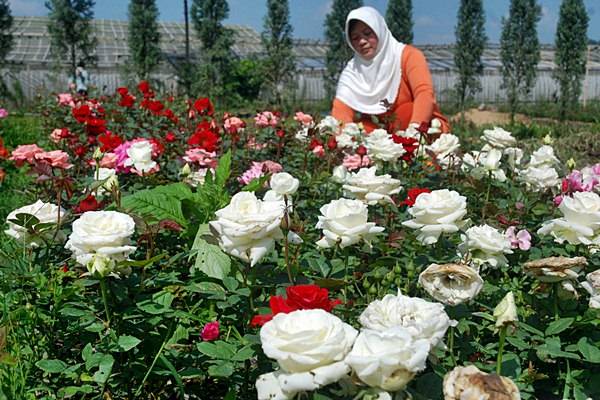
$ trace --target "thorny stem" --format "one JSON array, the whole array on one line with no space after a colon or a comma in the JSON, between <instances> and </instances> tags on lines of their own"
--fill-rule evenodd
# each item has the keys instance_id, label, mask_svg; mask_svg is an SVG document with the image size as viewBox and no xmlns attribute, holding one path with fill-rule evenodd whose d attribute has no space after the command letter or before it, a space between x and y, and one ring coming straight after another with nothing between
<instances>
[{"instance_id":1,"label":"thorny stem","mask_svg":"<svg viewBox=\"0 0 600 400\"><path fill-rule=\"evenodd\" d=\"M497 375L501 375L501 367L502 363L504 346L505 342L507 326L503 326L500 328L499 345L496 366L496 373Z\"/></svg>"}]
</instances>

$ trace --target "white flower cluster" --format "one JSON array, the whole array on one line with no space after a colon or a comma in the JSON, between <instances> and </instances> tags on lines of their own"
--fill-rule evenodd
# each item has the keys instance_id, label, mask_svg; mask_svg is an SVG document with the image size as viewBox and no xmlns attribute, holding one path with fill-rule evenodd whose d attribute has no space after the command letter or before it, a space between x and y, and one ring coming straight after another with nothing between
<instances>
[{"instance_id":1,"label":"white flower cluster","mask_svg":"<svg viewBox=\"0 0 600 400\"><path fill-rule=\"evenodd\" d=\"M395 143L386 130L382 129L375 129L365 139L365 146L367 149L368 156L372 159L382 161L392 161L397 159L405 153L404 147L400 143Z\"/></svg>"},{"instance_id":2,"label":"white flower cluster","mask_svg":"<svg viewBox=\"0 0 600 400\"><path fill-rule=\"evenodd\" d=\"M525 183L528 188L534 191L542 191L551 188L557 187L560 183L559 175L554 166L560 164L560 162L554 154L554 149L549 145L543 145L531 155L530 161L526 168L518 172L520 180Z\"/></svg>"},{"instance_id":3,"label":"white flower cluster","mask_svg":"<svg viewBox=\"0 0 600 400\"><path fill-rule=\"evenodd\" d=\"M142 140L132 143L131 145L127 150L128 158L124 161L124 166L133 168L140 173L145 173L152 172L158 167L157 163L152 158L153 146L148 140Z\"/></svg>"},{"instance_id":4,"label":"white flower cluster","mask_svg":"<svg viewBox=\"0 0 600 400\"><path fill-rule=\"evenodd\" d=\"M12 237L30 247L37 247L43 244L43 240L50 240L54 237L55 240L62 242L65 237L59 230L55 238L56 227L52 227L48 225L43 229L38 229L43 226L38 224L57 224L60 219L64 219L65 214L65 210L51 203L45 203L39 199L35 203L21 207L10 212L5 220L9 228L4 231L7 235ZM17 214L27 214L34 217L38 221L31 226L34 230L39 231L39 234L31 234L26 227L16 224L11 220L18 220Z\"/></svg>"},{"instance_id":5,"label":"white flower cluster","mask_svg":"<svg viewBox=\"0 0 600 400\"><path fill-rule=\"evenodd\" d=\"M343 187L345 195L361 200L367 204L372 205L379 203L394 203L390 196L400 192L402 188L398 179L394 179L389 174L381 175L376 175L377 166L367 168L363 168L355 173L351 173L344 179L345 183Z\"/></svg>"},{"instance_id":6,"label":"white flower cluster","mask_svg":"<svg viewBox=\"0 0 600 400\"><path fill-rule=\"evenodd\" d=\"M425 150L434 154L437 162L439 165L445 168L451 167L459 163L459 159L457 155L457 151L460 147L460 142L458 137L452 134L448 133L442 135L430 145L425 146Z\"/></svg>"},{"instance_id":7,"label":"white flower cluster","mask_svg":"<svg viewBox=\"0 0 600 400\"><path fill-rule=\"evenodd\" d=\"M463 254L469 254L473 262L478 265L487 264L495 268L507 265L508 261L504 254L512 254L511 243L507 236L491 226L485 224L483 225L470 227L462 237L462 243L458 246Z\"/></svg>"}]
</instances>

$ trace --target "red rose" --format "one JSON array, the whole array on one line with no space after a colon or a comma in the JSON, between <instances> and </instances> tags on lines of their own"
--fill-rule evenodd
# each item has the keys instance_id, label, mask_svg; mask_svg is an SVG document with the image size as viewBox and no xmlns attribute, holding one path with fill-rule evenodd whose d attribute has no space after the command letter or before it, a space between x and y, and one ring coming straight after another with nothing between
<instances>
[{"instance_id":1,"label":"red rose","mask_svg":"<svg viewBox=\"0 0 600 400\"><path fill-rule=\"evenodd\" d=\"M219 336L219 324L218 320L213 322L207 323L203 328L201 332L201 337L203 341L211 341L216 340Z\"/></svg>"},{"instance_id":2,"label":"red rose","mask_svg":"<svg viewBox=\"0 0 600 400\"><path fill-rule=\"evenodd\" d=\"M214 108L211 102L208 98L200 98L194 102L194 108L202 115L212 116L214 112Z\"/></svg>"},{"instance_id":3,"label":"red rose","mask_svg":"<svg viewBox=\"0 0 600 400\"><path fill-rule=\"evenodd\" d=\"M87 105L83 105L79 107L77 107L72 109L72 113L73 117L78 121L76 122L82 123L86 121L91 115L91 110L89 106Z\"/></svg>"},{"instance_id":4,"label":"red rose","mask_svg":"<svg viewBox=\"0 0 600 400\"><path fill-rule=\"evenodd\" d=\"M126 95L122 97L119 103L119 106L123 107L132 108L135 103L135 97L134 97L130 95Z\"/></svg>"},{"instance_id":5,"label":"red rose","mask_svg":"<svg viewBox=\"0 0 600 400\"><path fill-rule=\"evenodd\" d=\"M429 129L430 123L425 121L422 121L417 129L420 133L424 134L428 134L427 133Z\"/></svg>"},{"instance_id":6,"label":"red rose","mask_svg":"<svg viewBox=\"0 0 600 400\"><path fill-rule=\"evenodd\" d=\"M276 135L281 139L283 139L285 135L285 131L281 129L279 129L276 131Z\"/></svg>"},{"instance_id":7,"label":"red rose","mask_svg":"<svg viewBox=\"0 0 600 400\"><path fill-rule=\"evenodd\" d=\"M420 194L425 193L429 193L432 191L426 188L410 188L407 193L407 197L401 204L411 207L414 205L417 198Z\"/></svg>"},{"instance_id":8,"label":"red rose","mask_svg":"<svg viewBox=\"0 0 600 400\"><path fill-rule=\"evenodd\" d=\"M100 150L103 152L108 152L112 151L122 144L123 140L119 136L115 135L108 131L105 132L105 133L98 136L98 140L101 144Z\"/></svg>"},{"instance_id":9,"label":"red rose","mask_svg":"<svg viewBox=\"0 0 600 400\"><path fill-rule=\"evenodd\" d=\"M89 211L93 211L98 210L101 206L101 205L96 199L93 195L90 194L84 199L80 201L78 205L74 208L74 212L78 214L83 213Z\"/></svg>"},{"instance_id":10,"label":"red rose","mask_svg":"<svg viewBox=\"0 0 600 400\"><path fill-rule=\"evenodd\" d=\"M98 135L104 133L106 130L106 120L91 117L87 119L86 124L86 132L90 135Z\"/></svg>"},{"instance_id":11,"label":"red rose","mask_svg":"<svg viewBox=\"0 0 600 400\"><path fill-rule=\"evenodd\" d=\"M312 138L310 143L309 145L309 149L312 150L317 147L323 145L323 142L316 138Z\"/></svg>"},{"instance_id":12,"label":"red rose","mask_svg":"<svg viewBox=\"0 0 600 400\"><path fill-rule=\"evenodd\" d=\"M188 145L195 147L200 147L208 152L212 152L216 151L219 138L219 136L212 131L209 123L205 122L198 125L195 132L188 140Z\"/></svg>"},{"instance_id":13,"label":"red rose","mask_svg":"<svg viewBox=\"0 0 600 400\"><path fill-rule=\"evenodd\" d=\"M330 151L332 151L336 149L337 147L337 142L334 136L332 136L328 139L327 144L327 146Z\"/></svg>"},{"instance_id":14,"label":"red rose","mask_svg":"<svg viewBox=\"0 0 600 400\"><path fill-rule=\"evenodd\" d=\"M116 90L119 95L123 96L127 96L129 92L127 87L118 87Z\"/></svg>"},{"instance_id":15,"label":"red rose","mask_svg":"<svg viewBox=\"0 0 600 400\"><path fill-rule=\"evenodd\" d=\"M149 83L145 80L142 81L138 83L138 90L143 93L145 94L149 92L150 91L150 87Z\"/></svg>"},{"instance_id":16,"label":"red rose","mask_svg":"<svg viewBox=\"0 0 600 400\"><path fill-rule=\"evenodd\" d=\"M84 156L88 150L86 146L82 145L77 145L73 150L76 156L80 157L80 158Z\"/></svg>"},{"instance_id":17,"label":"red rose","mask_svg":"<svg viewBox=\"0 0 600 400\"><path fill-rule=\"evenodd\" d=\"M367 153L367 148L363 145L359 145L356 150L356 154L360 155L362 157L366 155Z\"/></svg>"},{"instance_id":18,"label":"red rose","mask_svg":"<svg viewBox=\"0 0 600 400\"><path fill-rule=\"evenodd\" d=\"M174 133L172 132L168 132L165 136L165 141L171 143L176 141L176 137Z\"/></svg>"},{"instance_id":19,"label":"red rose","mask_svg":"<svg viewBox=\"0 0 600 400\"><path fill-rule=\"evenodd\" d=\"M152 114L156 115L160 115L164 107L164 106L161 101L156 100L152 100L145 103L145 107L152 112Z\"/></svg>"},{"instance_id":20,"label":"red rose","mask_svg":"<svg viewBox=\"0 0 600 400\"><path fill-rule=\"evenodd\" d=\"M287 304L295 310L320 309L330 312L333 307L339 303L335 301L331 301L329 298L329 293L327 289L314 285L294 285L286 288L287 300Z\"/></svg>"}]
</instances>

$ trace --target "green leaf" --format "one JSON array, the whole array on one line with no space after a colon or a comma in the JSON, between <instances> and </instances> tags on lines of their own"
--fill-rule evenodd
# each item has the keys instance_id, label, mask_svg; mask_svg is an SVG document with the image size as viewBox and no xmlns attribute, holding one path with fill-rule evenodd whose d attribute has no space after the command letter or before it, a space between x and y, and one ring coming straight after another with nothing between
<instances>
[{"instance_id":1,"label":"green leaf","mask_svg":"<svg viewBox=\"0 0 600 400\"><path fill-rule=\"evenodd\" d=\"M529 349L531 346L523 340L521 338L515 337L510 337L510 336L505 339L509 342L509 343L518 349L521 350Z\"/></svg>"},{"instance_id":2,"label":"green leaf","mask_svg":"<svg viewBox=\"0 0 600 400\"><path fill-rule=\"evenodd\" d=\"M196 260L194 264L190 269L190 273L192 274L196 271L201 271L210 277L223 280L222 279L228 275L231 269L231 260L228 255L223 252L218 245L209 244L202 236L208 233L208 225L203 225L198 230L192 248L192 254L196 253Z\"/></svg>"},{"instance_id":3,"label":"green leaf","mask_svg":"<svg viewBox=\"0 0 600 400\"><path fill-rule=\"evenodd\" d=\"M67 369L67 364L60 360L56 359L44 359L36 362L36 366L46 372L51 373L60 373Z\"/></svg>"},{"instance_id":4,"label":"green leaf","mask_svg":"<svg viewBox=\"0 0 600 400\"><path fill-rule=\"evenodd\" d=\"M244 361L249 359L253 357L255 354L254 350L252 349L250 345L248 345L243 347L236 352L231 359L233 361Z\"/></svg>"},{"instance_id":5,"label":"green leaf","mask_svg":"<svg viewBox=\"0 0 600 400\"><path fill-rule=\"evenodd\" d=\"M223 361L215 365L209 366L208 371L209 375L216 377L228 377L232 375L234 370L234 368L233 364L227 361Z\"/></svg>"},{"instance_id":6,"label":"green leaf","mask_svg":"<svg viewBox=\"0 0 600 400\"><path fill-rule=\"evenodd\" d=\"M99 369L93 376L94 381L100 384L105 384L110 376L114 362L114 358L109 354L103 354L99 364Z\"/></svg>"},{"instance_id":7,"label":"green leaf","mask_svg":"<svg viewBox=\"0 0 600 400\"><path fill-rule=\"evenodd\" d=\"M215 170L215 184L218 186L224 186L226 182L230 175L232 158L230 149L223 155L222 155Z\"/></svg>"},{"instance_id":8,"label":"green leaf","mask_svg":"<svg viewBox=\"0 0 600 400\"><path fill-rule=\"evenodd\" d=\"M133 336L125 335L118 337L118 344L124 351L128 351L135 347L140 343L141 343L141 340Z\"/></svg>"},{"instance_id":9,"label":"green leaf","mask_svg":"<svg viewBox=\"0 0 600 400\"><path fill-rule=\"evenodd\" d=\"M587 337L583 337L578 341L577 346L579 350L583 356L585 360L594 363L600 363L600 349L592 344Z\"/></svg>"},{"instance_id":10,"label":"green leaf","mask_svg":"<svg viewBox=\"0 0 600 400\"><path fill-rule=\"evenodd\" d=\"M546 329L545 334L547 336L555 335L567 329L571 326L575 319L573 318L564 318L551 322Z\"/></svg>"},{"instance_id":11,"label":"green leaf","mask_svg":"<svg viewBox=\"0 0 600 400\"><path fill-rule=\"evenodd\" d=\"M173 220L183 227L187 227L187 220L184 216L182 211L181 204L184 199L190 199L193 195L188 186L182 183L174 183L172 184L139 191L123 198L121 202L123 208L130 210L147 218L149 222L154 223L164 220Z\"/></svg>"},{"instance_id":12,"label":"green leaf","mask_svg":"<svg viewBox=\"0 0 600 400\"><path fill-rule=\"evenodd\" d=\"M159 357L159 359L166 368L170 371L176 382L179 390L181 398L183 398L185 393L184 386L181 377L174 366L173 365L162 353Z\"/></svg>"},{"instance_id":13,"label":"green leaf","mask_svg":"<svg viewBox=\"0 0 600 400\"><path fill-rule=\"evenodd\" d=\"M19 226L26 228L27 230L31 230L34 226L40 222L40 221L35 215L26 213L17 213L14 219L10 219L9 221Z\"/></svg>"},{"instance_id":14,"label":"green leaf","mask_svg":"<svg viewBox=\"0 0 600 400\"><path fill-rule=\"evenodd\" d=\"M254 192L264 187L266 182L270 179L271 175L267 174L260 177L252 179L249 183L244 186L241 190L244 191Z\"/></svg>"},{"instance_id":15,"label":"green leaf","mask_svg":"<svg viewBox=\"0 0 600 400\"><path fill-rule=\"evenodd\" d=\"M197 343L197 349L203 354L215 359L230 360L234 355L236 351L235 345L234 346L222 341L218 341L214 342L201 342Z\"/></svg>"}]
</instances>

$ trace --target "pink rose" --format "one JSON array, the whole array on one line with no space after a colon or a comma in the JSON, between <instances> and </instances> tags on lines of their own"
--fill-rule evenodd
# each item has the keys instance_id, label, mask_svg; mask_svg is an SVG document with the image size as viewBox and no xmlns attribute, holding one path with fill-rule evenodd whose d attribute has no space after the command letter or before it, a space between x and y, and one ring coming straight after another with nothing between
<instances>
[{"instance_id":1,"label":"pink rose","mask_svg":"<svg viewBox=\"0 0 600 400\"><path fill-rule=\"evenodd\" d=\"M268 160L263 162L253 162L250 168L244 172L241 176L237 178L238 182L246 185L256 178L260 178L266 173L275 173L280 172L283 170L282 166L278 163Z\"/></svg>"},{"instance_id":2,"label":"pink rose","mask_svg":"<svg viewBox=\"0 0 600 400\"><path fill-rule=\"evenodd\" d=\"M41 161L46 162L53 167L64 169L70 169L73 165L68 162L69 156L67 153L61 150L55 150L53 151L43 152L35 154L35 159Z\"/></svg>"},{"instance_id":3,"label":"pink rose","mask_svg":"<svg viewBox=\"0 0 600 400\"><path fill-rule=\"evenodd\" d=\"M252 136L248 138L246 145L247 148L255 150L261 150L267 147L268 145L267 143L263 143L263 144L257 142L255 137L253 136Z\"/></svg>"},{"instance_id":4,"label":"pink rose","mask_svg":"<svg viewBox=\"0 0 600 400\"><path fill-rule=\"evenodd\" d=\"M518 248L525 251L530 249L531 245L531 237L530 233L526 230L521 230L516 234L516 226L510 226L505 233L506 237L510 240L512 249Z\"/></svg>"},{"instance_id":5,"label":"pink rose","mask_svg":"<svg viewBox=\"0 0 600 400\"><path fill-rule=\"evenodd\" d=\"M357 154L353 154L351 155L349 154L344 157L343 164L348 171L353 170L368 166L371 164L371 160L366 156L361 156Z\"/></svg>"},{"instance_id":6,"label":"pink rose","mask_svg":"<svg viewBox=\"0 0 600 400\"><path fill-rule=\"evenodd\" d=\"M117 159L117 155L114 153L105 153L103 157L100 161L100 167L114 169L116 164Z\"/></svg>"},{"instance_id":7,"label":"pink rose","mask_svg":"<svg viewBox=\"0 0 600 400\"><path fill-rule=\"evenodd\" d=\"M58 104L62 106L67 106L74 107L75 105L72 95L69 93L61 93L57 95Z\"/></svg>"},{"instance_id":8,"label":"pink rose","mask_svg":"<svg viewBox=\"0 0 600 400\"><path fill-rule=\"evenodd\" d=\"M229 133L233 134L237 133L245 128L245 122L239 118L237 117L230 117L225 120L224 125L225 130Z\"/></svg>"},{"instance_id":9,"label":"pink rose","mask_svg":"<svg viewBox=\"0 0 600 400\"><path fill-rule=\"evenodd\" d=\"M267 160L263 162L261 166L264 171L271 173L277 173L282 171L283 167L278 163L273 161Z\"/></svg>"},{"instance_id":10,"label":"pink rose","mask_svg":"<svg viewBox=\"0 0 600 400\"><path fill-rule=\"evenodd\" d=\"M187 150L183 159L188 162L192 163L196 163L200 166L204 167L208 167L214 169L216 168L217 164L216 152L208 152L203 149L199 148L194 148Z\"/></svg>"},{"instance_id":11,"label":"pink rose","mask_svg":"<svg viewBox=\"0 0 600 400\"><path fill-rule=\"evenodd\" d=\"M8 117L8 111L6 109L2 108L0 108L0 119L2 119Z\"/></svg>"},{"instance_id":12,"label":"pink rose","mask_svg":"<svg viewBox=\"0 0 600 400\"><path fill-rule=\"evenodd\" d=\"M279 119L276 115L269 111L265 111L261 113L257 113L257 114L254 118L256 124L258 128L274 127L278 124L279 120Z\"/></svg>"},{"instance_id":13,"label":"pink rose","mask_svg":"<svg viewBox=\"0 0 600 400\"><path fill-rule=\"evenodd\" d=\"M300 123L305 127L312 127L314 123L314 121L311 115L303 113L304 112L298 111L300 112L296 112L294 119L295 120Z\"/></svg>"},{"instance_id":14,"label":"pink rose","mask_svg":"<svg viewBox=\"0 0 600 400\"><path fill-rule=\"evenodd\" d=\"M207 323L203 328L201 332L201 337L203 341L211 341L216 340L219 336L219 324L218 320L213 322Z\"/></svg>"},{"instance_id":15,"label":"pink rose","mask_svg":"<svg viewBox=\"0 0 600 400\"><path fill-rule=\"evenodd\" d=\"M44 150L35 144L31 144L27 145L19 145L11 154L10 160L16 161L17 166L21 166L25 161L31 164L34 160L36 154L44 152Z\"/></svg>"},{"instance_id":16,"label":"pink rose","mask_svg":"<svg viewBox=\"0 0 600 400\"><path fill-rule=\"evenodd\" d=\"M321 145L316 145L312 150L313 153L318 157L323 157L325 154L324 147Z\"/></svg>"},{"instance_id":17,"label":"pink rose","mask_svg":"<svg viewBox=\"0 0 600 400\"><path fill-rule=\"evenodd\" d=\"M553 202L556 207L558 207L562 202L564 196L563 195L559 195L555 197L554 196Z\"/></svg>"}]
</instances>

